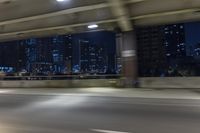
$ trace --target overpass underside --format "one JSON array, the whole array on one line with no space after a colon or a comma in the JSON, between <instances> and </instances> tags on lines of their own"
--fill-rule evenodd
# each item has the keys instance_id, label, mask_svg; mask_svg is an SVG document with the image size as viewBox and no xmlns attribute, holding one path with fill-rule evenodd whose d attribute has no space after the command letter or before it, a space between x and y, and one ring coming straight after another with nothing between
<instances>
[{"instance_id":1,"label":"overpass underside","mask_svg":"<svg viewBox=\"0 0 200 133\"><path fill-rule=\"evenodd\" d=\"M178 22L182 22L198 20L200 19L200 0L68 0L61 2L54 0L0 0L0 41L17 40L33 37L49 36L52 35L69 34L83 32L90 32L90 30L86 27L91 24L98 24L99 28L95 31L104 30L108 30L113 31L117 29L121 32L122 48L121 53L123 60L123 82L125 87L131 87L137 85L137 56L136 42L134 30L134 26L155 25L166 24Z\"/></svg>"}]
</instances>

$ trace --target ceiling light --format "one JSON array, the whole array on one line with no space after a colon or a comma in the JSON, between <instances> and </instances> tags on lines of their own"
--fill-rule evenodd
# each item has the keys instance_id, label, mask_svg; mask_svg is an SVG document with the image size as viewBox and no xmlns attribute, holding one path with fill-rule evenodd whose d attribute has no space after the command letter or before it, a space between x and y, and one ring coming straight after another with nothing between
<instances>
[{"instance_id":1,"label":"ceiling light","mask_svg":"<svg viewBox=\"0 0 200 133\"><path fill-rule=\"evenodd\" d=\"M98 28L98 25L96 24L91 24L93 25L89 25L88 28L90 29L94 29Z\"/></svg>"},{"instance_id":2,"label":"ceiling light","mask_svg":"<svg viewBox=\"0 0 200 133\"><path fill-rule=\"evenodd\" d=\"M67 0L65 0L57 0L57 2L63 2Z\"/></svg>"}]
</instances>

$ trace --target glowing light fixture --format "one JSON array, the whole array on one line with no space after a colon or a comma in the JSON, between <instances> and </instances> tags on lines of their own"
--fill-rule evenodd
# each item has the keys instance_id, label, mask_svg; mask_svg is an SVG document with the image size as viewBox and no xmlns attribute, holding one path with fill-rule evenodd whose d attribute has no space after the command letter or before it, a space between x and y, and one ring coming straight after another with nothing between
<instances>
[{"instance_id":1,"label":"glowing light fixture","mask_svg":"<svg viewBox=\"0 0 200 133\"><path fill-rule=\"evenodd\" d=\"M95 29L99 27L97 24L91 24L93 25L89 25L88 28L91 29Z\"/></svg>"},{"instance_id":2,"label":"glowing light fixture","mask_svg":"<svg viewBox=\"0 0 200 133\"><path fill-rule=\"evenodd\" d=\"M65 0L56 0L59 2L63 2L67 0Z\"/></svg>"}]
</instances>

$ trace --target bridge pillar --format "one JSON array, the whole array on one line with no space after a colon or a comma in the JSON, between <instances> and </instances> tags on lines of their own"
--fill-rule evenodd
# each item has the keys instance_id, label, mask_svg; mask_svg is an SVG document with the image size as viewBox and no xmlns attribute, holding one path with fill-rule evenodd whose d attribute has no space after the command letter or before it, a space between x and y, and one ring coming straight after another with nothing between
<instances>
[{"instance_id":1,"label":"bridge pillar","mask_svg":"<svg viewBox=\"0 0 200 133\"><path fill-rule=\"evenodd\" d=\"M126 88L129 88L138 87L138 71L137 54L136 39L135 32L133 31L130 31L122 33L122 47L121 51L122 61L122 76L123 74L122 81L122 86Z\"/></svg>"}]
</instances>

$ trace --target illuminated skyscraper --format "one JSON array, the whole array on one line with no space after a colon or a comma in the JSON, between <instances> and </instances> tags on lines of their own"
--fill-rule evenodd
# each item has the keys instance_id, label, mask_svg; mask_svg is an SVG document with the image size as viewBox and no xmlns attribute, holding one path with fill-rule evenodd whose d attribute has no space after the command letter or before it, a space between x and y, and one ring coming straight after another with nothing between
<instances>
[{"instance_id":1,"label":"illuminated skyscraper","mask_svg":"<svg viewBox=\"0 0 200 133\"><path fill-rule=\"evenodd\" d=\"M166 56L169 58L174 59L178 59L186 56L186 52L185 37L184 24L175 24L173 25L168 25L164 27L164 44L166 52Z\"/></svg>"},{"instance_id":2,"label":"illuminated skyscraper","mask_svg":"<svg viewBox=\"0 0 200 133\"><path fill-rule=\"evenodd\" d=\"M84 73L106 73L108 65L107 58L104 46L102 45L93 44L89 41L85 40L79 40L80 50L80 64L81 72Z\"/></svg>"},{"instance_id":3,"label":"illuminated skyscraper","mask_svg":"<svg viewBox=\"0 0 200 133\"><path fill-rule=\"evenodd\" d=\"M27 46L26 50L27 58L27 71L34 74L45 74L51 71L52 60L51 51L51 47L50 40L47 38L40 38L38 39L30 39L26 40Z\"/></svg>"},{"instance_id":4,"label":"illuminated skyscraper","mask_svg":"<svg viewBox=\"0 0 200 133\"><path fill-rule=\"evenodd\" d=\"M173 24L175 25L155 26L141 27L137 28L137 32L138 50L138 55L139 67L140 75L147 76L152 75L156 76L160 76L161 71L168 68L170 66L174 66L182 61L186 55L185 37L184 24Z\"/></svg>"},{"instance_id":5,"label":"illuminated skyscraper","mask_svg":"<svg viewBox=\"0 0 200 133\"><path fill-rule=\"evenodd\" d=\"M72 46L71 35L68 35L64 36L57 36L50 38L53 40L51 41L53 46L52 47L53 66L53 69L55 73L71 73L72 65Z\"/></svg>"}]
</instances>

